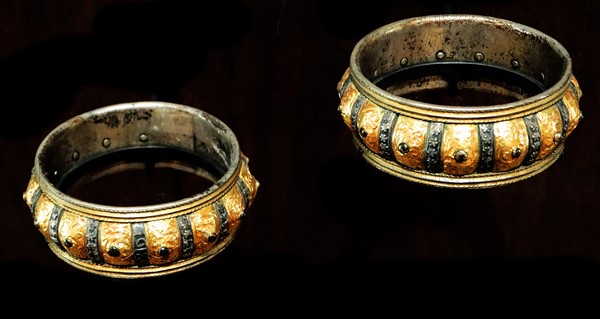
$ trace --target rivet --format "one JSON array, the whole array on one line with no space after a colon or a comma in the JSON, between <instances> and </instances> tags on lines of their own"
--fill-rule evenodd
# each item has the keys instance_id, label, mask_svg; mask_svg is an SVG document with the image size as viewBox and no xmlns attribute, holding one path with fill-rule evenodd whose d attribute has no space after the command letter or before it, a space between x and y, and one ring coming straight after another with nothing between
<instances>
[{"instance_id":1,"label":"rivet","mask_svg":"<svg viewBox=\"0 0 600 319\"><path fill-rule=\"evenodd\" d=\"M403 154L405 154L409 152L410 150L408 143L402 142L398 145L398 150Z\"/></svg>"},{"instance_id":2,"label":"rivet","mask_svg":"<svg viewBox=\"0 0 600 319\"><path fill-rule=\"evenodd\" d=\"M80 156L79 152L75 151L74 153L73 151L72 158L73 160L77 160L81 157Z\"/></svg>"},{"instance_id":3,"label":"rivet","mask_svg":"<svg viewBox=\"0 0 600 319\"><path fill-rule=\"evenodd\" d=\"M563 135L559 132L557 132L556 134L555 132L554 139L553 138L554 142L559 142L561 140L562 136Z\"/></svg>"},{"instance_id":4,"label":"rivet","mask_svg":"<svg viewBox=\"0 0 600 319\"><path fill-rule=\"evenodd\" d=\"M407 66L408 64L408 60L405 56L404 58L402 58L400 62L401 66Z\"/></svg>"},{"instance_id":5,"label":"rivet","mask_svg":"<svg viewBox=\"0 0 600 319\"><path fill-rule=\"evenodd\" d=\"M359 133L362 138L366 138L368 134L366 130L365 129L361 127L359 130Z\"/></svg>"},{"instance_id":6,"label":"rivet","mask_svg":"<svg viewBox=\"0 0 600 319\"><path fill-rule=\"evenodd\" d=\"M213 233L209 235L207 239L208 241L209 242L214 242L217 238L217 234Z\"/></svg>"},{"instance_id":7,"label":"rivet","mask_svg":"<svg viewBox=\"0 0 600 319\"><path fill-rule=\"evenodd\" d=\"M521 154L521 150L520 148L516 148L512 150L511 155L514 158L518 158Z\"/></svg>"},{"instance_id":8,"label":"rivet","mask_svg":"<svg viewBox=\"0 0 600 319\"><path fill-rule=\"evenodd\" d=\"M169 256L169 249L166 247L160 247L158 251L158 253L161 257L166 258Z\"/></svg>"},{"instance_id":9,"label":"rivet","mask_svg":"<svg viewBox=\"0 0 600 319\"><path fill-rule=\"evenodd\" d=\"M515 59L511 60L511 66L516 69L517 68L519 67L519 61Z\"/></svg>"},{"instance_id":10,"label":"rivet","mask_svg":"<svg viewBox=\"0 0 600 319\"><path fill-rule=\"evenodd\" d=\"M140 134L139 139L141 142L145 142L149 139L148 138L146 134L142 133L143 134Z\"/></svg>"},{"instance_id":11,"label":"rivet","mask_svg":"<svg viewBox=\"0 0 600 319\"><path fill-rule=\"evenodd\" d=\"M453 157L457 163L461 163L465 161L467 159L468 155L466 151L462 150L458 150L454 152Z\"/></svg>"},{"instance_id":12,"label":"rivet","mask_svg":"<svg viewBox=\"0 0 600 319\"><path fill-rule=\"evenodd\" d=\"M107 148L108 147L110 146L111 142L109 138L104 138L102 142L103 147Z\"/></svg>"},{"instance_id":13,"label":"rivet","mask_svg":"<svg viewBox=\"0 0 600 319\"><path fill-rule=\"evenodd\" d=\"M481 52L477 52L474 54L474 58L475 60L480 62L484 60L484 56Z\"/></svg>"},{"instance_id":14,"label":"rivet","mask_svg":"<svg viewBox=\"0 0 600 319\"><path fill-rule=\"evenodd\" d=\"M441 50L436 53L436 58L439 59L444 59L446 56L445 52Z\"/></svg>"},{"instance_id":15,"label":"rivet","mask_svg":"<svg viewBox=\"0 0 600 319\"><path fill-rule=\"evenodd\" d=\"M118 257L120 254L120 252L118 248L114 246L111 246L108 251L108 254L113 257Z\"/></svg>"}]
</instances>

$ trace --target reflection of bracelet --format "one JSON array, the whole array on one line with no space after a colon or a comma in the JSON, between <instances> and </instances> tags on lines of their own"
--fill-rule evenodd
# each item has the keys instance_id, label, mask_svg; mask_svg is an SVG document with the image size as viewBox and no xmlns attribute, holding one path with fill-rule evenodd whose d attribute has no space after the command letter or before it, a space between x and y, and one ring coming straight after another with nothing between
<instances>
[{"instance_id":1,"label":"reflection of bracelet","mask_svg":"<svg viewBox=\"0 0 600 319\"><path fill-rule=\"evenodd\" d=\"M248 160L241 152L235 135L226 125L212 115L188 106L162 102L138 102L109 106L91 111L71 119L54 129L42 142L37 151L30 181L23 197L32 212L35 225L43 235L52 251L63 260L75 267L95 274L117 278L137 278L163 275L187 269L211 258L224 249L232 240L246 211L254 200L259 184L249 171ZM83 172L89 173L93 163L113 163L113 170L100 170L88 180L93 180L134 167L136 161L146 165L161 165L180 170L186 166L191 173L210 179L210 186L192 195L166 202L131 206L116 206L100 204L75 198L64 189L85 177ZM122 184L123 190L142 186L133 184ZM160 158L157 154L168 154Z\"/></svg>"},{"instance_id":2,"label":"reflection of bracelet","mask_svg":"<svg viewBox=\"0 0 600 319\"><path fill-rule=\"evenodd\" d=\"M440 187L481 188L503 185L528 178L548 168L561 154L565 141L580 121L579 100L582 94L577 81L572 74L572 64L569 54L561 44L544 34L529 27L497 18L469 15L452 14L411 18L386 25L368 34L356 44L351 56L350 65L337 87L340 98L339 110L345 123L352 133L356 145L368 163L387 173L412 181Z\"/></svg>"}]
</instances>

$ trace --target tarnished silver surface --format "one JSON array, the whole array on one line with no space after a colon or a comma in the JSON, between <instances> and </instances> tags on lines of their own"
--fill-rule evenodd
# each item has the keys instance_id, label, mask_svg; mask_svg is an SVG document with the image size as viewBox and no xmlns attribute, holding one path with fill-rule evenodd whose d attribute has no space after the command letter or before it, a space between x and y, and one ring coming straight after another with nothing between
<instances>
[{"instance_id":1,"label":"tarnished silver surface","mask_svg":"<svg viewBox=\"0 0 600 319\"><path fill-rule=\"evenodd\" d=\"M247 210L255 198L259 184L249 170L247 157L240 151L237 138L225 124L210 114L188 106L162 102L139 102L108 106L79 115L56 127L41 143L37 151L31 177L23 198L31 210L34 223L46 240L52 251L63 260L75 267L99 275L120 278L138 278L164 275L184 270L210 259L225 248L233 239ZM198 157L210 166L210 171L198 167L194 173L212 178L213 184L204 191L184 198L158 204L129 206L115 206L85 201L69 195L59 187L64 179L87 162L124 150L156 148L183 151ZM124 189L140 185L123 185Z\"/></svg>"},{"instance_id":2,"label":"tarnished silver surface","mask_svg":"<svg viewBox=\"0 0 600 319\"><path fill-rule=\"evenodd\" d=\"M538 174L556 161L562 152L567 138L574 130L582 117L578 104L583 92L572 72L571 58L563 46L550 36L527 26L499 18L464 14L449 14L410 18L386 25L368 34L357 43L350 57L350 65L336 87L340 97L339 112L363 157L371 164L384 172L412 181L434 186L460 188L486 188L512 183ZM439 95L442 91L445 99L426 99L421 97Z\"/></svg>"}]
</instances>

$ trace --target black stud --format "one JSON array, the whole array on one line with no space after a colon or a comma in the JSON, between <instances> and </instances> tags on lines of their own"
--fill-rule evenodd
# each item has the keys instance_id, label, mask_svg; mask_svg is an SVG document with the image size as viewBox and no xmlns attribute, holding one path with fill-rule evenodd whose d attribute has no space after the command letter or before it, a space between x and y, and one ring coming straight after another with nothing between
<instances>
[{"instance_id":1,"label":"black stud","mask_svg":"<svg viewBox=\"0 0 600 319\"><path fill-rule=\"evenodd\" d=\"M409 153L410 149L407 143L403 142L401 142L398 147L398 150L403 154Z\"/></svg>"},{"instance_id":2,"label":"black stud","mask_svg":"<svg viewBox=\"0 0 600 319\"><path fill-rule=\"evenodd\" d=\"M118 257L120 254L120 252L118 248L114 246L111 246L108 251L108 254L113 257Z\"/></svg>"},{"instance_id":3,"label":"black stud","mask_svg":"<svg viewBox=\"0 0 600 319\"><path fill-rule=\"evenodd\" d=\"M512 150L511 156L514 158L518 158L521 154L521 150L520 148L516 148Z\"/></svg>"},{"instance_id":4,"label":"black stud","mask_svg":"<svg viewBox=\"0 0 600 319\"><path fill-rule=\"evenodd\" d=\"M214 242L217 238L218 237L217 234L213 233L209 235L207 239L209 243L210 242Z\"/></svg>"},{"instance_id":5,"label":"black stud","mask_svg":"<svg viewBox=\"0 0 600 319\"><path fill-rule=\"evenodd\" d=\"M168 248L166 247L161 247L160 249L159 247L158 253L161 257L166 258L168 257L170 253Z\"/></svg>"},{"instance_id":6,"label":"black stud","mask_svg":"<svg viewBox=\"0 0 600 319\"><path fill-rule=\"evenodd\" d=\"M453 156L456 162L458 163L462 163L467 159L468 155L466 151L462 150L458 150L454 152Z\"/></svg>"},{"instance_id":7,"label":"black stud","mask_svg":"<svg viewBox=\"0 0 600 319\"><path fill-rule=\"evenodd\" d=\"M73 243L70 239L66 239L64 242L64 246L68 248L74 247L73 246L74 244Z\"/></svg>"},{"instance_id":8,"label":"black stud","mask_svg":"<svg viewBox=\"0 0 600 319\"><path fill-rule=\"evenodd\" d=\"M359 131L359 133L362 138L366 138L368 134L366 130L364 128L360 128Z\"/></svg>"}]
</instances>

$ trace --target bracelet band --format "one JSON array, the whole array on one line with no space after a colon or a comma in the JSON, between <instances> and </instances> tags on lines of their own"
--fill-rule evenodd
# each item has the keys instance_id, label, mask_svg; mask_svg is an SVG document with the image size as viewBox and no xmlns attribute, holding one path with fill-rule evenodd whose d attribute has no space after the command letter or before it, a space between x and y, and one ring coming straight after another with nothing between
<instances>
[{"instance_id":1,"label":"bracelet band","mask_svg":"<svg viewBox=\"0 0 600 319\"><path fill-rule=\"evenodd\" d=\"M463 14L450 14L410 18L386 25L368 34L357 43L352 52L349 66L336 87L341 100L338 109L345 124L351 132L354 143L366 161L382 171L407 180L434 186L457 188L482 188L499 186L525 179L541 172L555 162L563 151L565 141L582 119L579 104L582 92L572 72L572 61L564 47L554 39L530 27L498 18Z\"/></svg>"},{"instance_id":2,"label":"bracelet band","mask_svg":"<svg viewBox=\"0 0 600 319\"><path fill-rule=\"evenodd\" d=\"M200 110L183 105L161 102L138 102L107 106L77 116L61 124L48 134L38 147L30 180L23 197L33 216L34 224L43 235L52 251L60 258L72 266L91 273L114 278L138 278L164 275L188 269L210 259L221 251L233 240L242 220L256 195L259 184L249 170L247 157L240 151L237 138L231 130L217 118ZM146 205L115 206L86 201L68 194L65 190L67 184L74 184L87 165L108 158L119 158L122 163L120 168L135 164L137 158L128 155L141 152L137 159L147 160L150 153L166 152L165 164L179 170L189 166L190 172L209 179L211 185L198 193L171 201ZM135 188L137 185L123 185L123 188ZM112 173L104 169L99 175ZM197 162L184 162L191 157ZM171 154L185 154L176 158ZM146 194L151 197L157 194Z\"/></svg>"}]
</instances>

